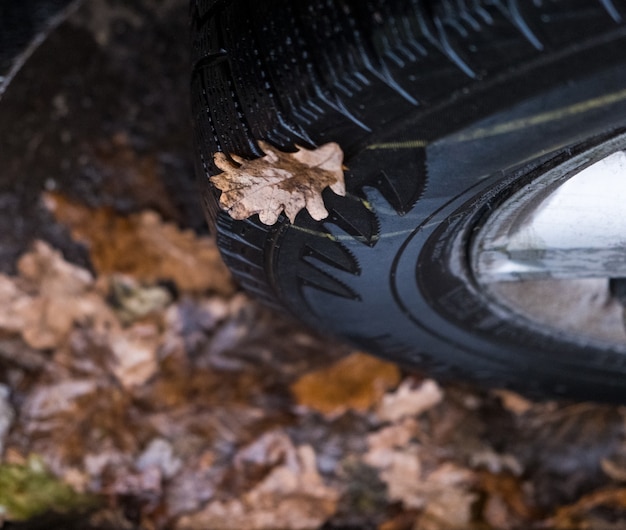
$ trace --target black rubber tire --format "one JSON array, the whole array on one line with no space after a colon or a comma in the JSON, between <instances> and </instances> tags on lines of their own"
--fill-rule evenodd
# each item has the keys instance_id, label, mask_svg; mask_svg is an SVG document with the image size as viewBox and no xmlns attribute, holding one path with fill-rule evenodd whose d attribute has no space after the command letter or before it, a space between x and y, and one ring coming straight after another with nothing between
<instances>
[{"instance_id":1,"label":"black rubber tire","mask_svg":"<svg viewBox=\"0 0 626 530\"><path fill-rule=\"evenodd\" d=\"M198 172L204 180L206 209L217 230L218 245L239 283L270 305L286 309L318 329L339 335L368 351L443 378L460 378L491 386L505 386L531 394L626 402L626 352L620 347L544 331L493 306L476 285L466 260L466 247L483 214L514 189L573 156L620 135L626 127L626 2L613 0L301 0L198 0L192 4L193 112L196 129ZM329 141L338 142L345 153L347 197L323 193L331 217L318 223L302 211L292 226L285 217L269 228L255 217L237 222L221 211L207 177L218 172L212 161L216 151L248 158L260 157L259 139L289 151L297 144L311 148Z\"/></svg>"}]
</instances>

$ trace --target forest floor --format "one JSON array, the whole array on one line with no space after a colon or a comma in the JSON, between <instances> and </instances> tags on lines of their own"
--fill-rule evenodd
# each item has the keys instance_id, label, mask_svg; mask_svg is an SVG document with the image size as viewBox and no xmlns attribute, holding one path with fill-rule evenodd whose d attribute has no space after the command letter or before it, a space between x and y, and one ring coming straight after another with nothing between
<instances>
[{"instance_id":1,"label":"forest floor","mask_svg":"<svg viewBox=\"0 0 626 530\"><path fill-rule=\"evenodd\" d=\"M588 403L533 402L510 392L441 384L315 334L288 318L264 308L235 286L204 226L193 182L187 98L186 0L121 2L94 0L74 14L35 55L8 90L0 108L0 169L0 455L0 516L5 528L236 530L307 529L445 530L450 529L626 529L626 408Z\"/></svg>"}]
</instances>

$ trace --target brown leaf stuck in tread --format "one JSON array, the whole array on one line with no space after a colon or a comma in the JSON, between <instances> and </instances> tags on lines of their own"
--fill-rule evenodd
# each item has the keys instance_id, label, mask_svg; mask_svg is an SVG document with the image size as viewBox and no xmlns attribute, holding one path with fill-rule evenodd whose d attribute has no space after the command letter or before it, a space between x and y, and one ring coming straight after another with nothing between
<instances>
[{"instance_id":1,"label":"brown leaf stuck in tread","mask_svg":"<svg viewBox=\"0 0 626 530\"><path fill-rule=\"evenodd\" d=\"M384 393L398 384L400 379L400 373L397 366L377 359L371 356L359 353L353 353L329 367L308 373L293 384L291 388L299 404L327 415L339 415L347 410L366 411L381 398Z\"/></svg>"},{"instance_id":2,"label":"brown leaf stuck in tread","mask_svg":"<svg viewBox=\"0 0 626 530\"><path fill-rule=\"evenodd\" d=\"M119 216L109 209L103 208L91 209L54 193L47 193L44 197L46 205L58 221L69 228L74 239L85 243L88 247L93 265L99 274L123 273L132 276L137 280L150 283L160 280L171 280L183 291L215 291L222 294L231 294L234 290L230 275L223 264L216 246L209 238L197 236L189 230L183 231L173 224L164 222L155 212L147 211L125 217Z\"/></svg>"},{"instance_id":3,"label":"brown leaf stuck in tread","mask_svg":"<svg viewBox=\"0 0 626 530\"><path fill-rule=\"evenodd\" d=\"M216 166L224 172L211 177L211 182L221 191L220 204L234 219L245 219L257 213L264 224L271 225L275 223L283 210L293 224L297 214L305 207L315 220L322 220L328 216L322 197L322 191L327 187L340 196L345 196L345 188L343 170L343 152L337 143L327 143L314 150L300 148L294 153L284 153L263 142L259 142L260 148L266 153L264 157L250 161L231 155L232 159L240 165L233 164L223 153L216 153L214 159Z\"/></svg>"}]
</instances>

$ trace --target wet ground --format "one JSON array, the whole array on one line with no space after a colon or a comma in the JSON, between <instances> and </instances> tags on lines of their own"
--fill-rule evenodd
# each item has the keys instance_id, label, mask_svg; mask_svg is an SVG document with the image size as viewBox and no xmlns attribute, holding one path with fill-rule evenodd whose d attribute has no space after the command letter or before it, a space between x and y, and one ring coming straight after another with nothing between
<instances>
[{"instance_id":1,"label":"wet ground","mask_svg":"<svg viewBox=\"0 0 626 530\"><path fill-rule=\"evenodd\" d=\"M590 404L534 403L514 394L441 385L308 332L288 318L270 312L239 291L228 275L207 232L195 190L188 98L187 2L183 0L90 0L51 36L14 80L0 104L0 450L0 517L6 528L179 529L369 529L386 530L626 528L626 456L624 408Z\"/></svg>"},{"instance_id":2,"label":"wet ground","mask_svg":"<svg viewBox=\"0 0 626 530\"><path fill-rule=\"evenodd\" d=\"M60 248L75 261L86 263L86 257L62 228L54 224L39 199L42 190L54 190L92 206L108 206L122 213L150 208L181 225L204 232L205 226L195 193L191 155L191 133L188 90L187 5L186 1L118 2L88 2L52 35L34 54L9 87L0 104L2 131L0 138L0 221L0 270L11 271L17 257L35 239L42 238Z\"/></svg>"}]
</instances>

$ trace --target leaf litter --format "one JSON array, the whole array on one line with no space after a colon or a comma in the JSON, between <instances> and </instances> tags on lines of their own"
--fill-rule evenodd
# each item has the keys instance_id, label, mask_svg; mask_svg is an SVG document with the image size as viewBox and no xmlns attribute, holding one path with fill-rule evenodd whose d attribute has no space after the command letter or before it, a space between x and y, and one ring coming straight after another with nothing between
<instances>
[{"instance_id":1,"label":"leaf litter","mask_svg":"<svg viewBox=\"0 0 626 530\"><path fill-rule=\"evenodd\" d=\"M44 198L55 215L89 251L93 271L73 265L46 243L38 242L18 261L16 276L0 275L0 450L0 514L10 522L53 511L73 514L96 528L197 529L329 529L354 528L389 530L624 528L626 450L624 411L618 407L533 402L508 391L484 392L438 383L324 339L263 308L235 288L211 239L181 230L151 212L121 216L105 209L92 209L50 193Z\"/></svg>"}]
</instances>

